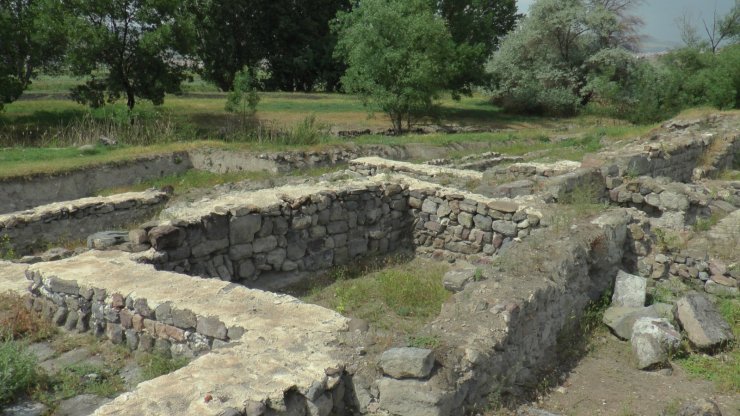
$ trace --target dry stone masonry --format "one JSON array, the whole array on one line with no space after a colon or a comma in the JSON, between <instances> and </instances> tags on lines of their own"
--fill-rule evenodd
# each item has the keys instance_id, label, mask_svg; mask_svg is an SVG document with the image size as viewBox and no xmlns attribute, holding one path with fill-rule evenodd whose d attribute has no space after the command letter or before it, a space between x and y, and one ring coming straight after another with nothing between
<instances>
[{"instance_id":1,"label":"dry stone masonry","mask_svg":"<svg viewBox=\"0 0 740 416\"><path fill-rule=\"evenodd\" d=\"M93 197L44 205L29 210L0 215L0 237L5 236L17 255L29 254L34 250L56 242L82 240L92 233L114 227L128 226L134 223L147 220L164 207L169 195L163 192L151 190L143 192L136 192L119 194L108 197Z\"/></svg>"},{"instance_id":2,"label":"dry stone masonry","mask_svg":"<svg viewBox=\"0 0 740 416\"><path fill-rule=\"evenodd\" d=\"M491 255L515 238L522 238L539 225L541 215L536 209L507 200L487 198L408 178L378 178L323 184L309 189L291 186L246 193L235 193L216 200L201 201L187 208L163 211L162 217L171 219L132 233L144 236L154 249L140 257L155 264L158 268L229 281L237 281L253 287L276 289L290 285L336 266L346 264L362 257L390 253L403 248L415 248L420 252L450 258L479 254Z\"/></svg>"}]
</instances>

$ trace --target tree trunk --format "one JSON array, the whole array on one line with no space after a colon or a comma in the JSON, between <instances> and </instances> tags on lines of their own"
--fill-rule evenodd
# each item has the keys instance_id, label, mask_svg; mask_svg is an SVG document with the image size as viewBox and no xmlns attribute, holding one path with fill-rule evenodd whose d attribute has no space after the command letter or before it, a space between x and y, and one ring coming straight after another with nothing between
<instances>
[{"instance_id":1,"label":"tree trunk","mask_svg":"<svg viewBox=\"0 0 740 416\"><path fill-rule=\"evenodd\" d=\"M127 105L129 109L129 111L133 110L133 109L135 105L135 96L133 91L129 88L126 92L127 96Z\"/></svg>"}]
</instances>

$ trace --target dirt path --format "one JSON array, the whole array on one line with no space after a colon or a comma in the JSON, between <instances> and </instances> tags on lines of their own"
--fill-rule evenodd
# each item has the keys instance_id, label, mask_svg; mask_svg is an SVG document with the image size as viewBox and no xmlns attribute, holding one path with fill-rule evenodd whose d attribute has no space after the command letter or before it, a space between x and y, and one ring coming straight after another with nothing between
<instances>
[{"instance_id":1,"label":"dirt path","mask_svg":"<svg viewBox=\"0 0 740 416\"><path fill-rule=\"evenodd\" d=\"M675 416L681 404L686 401L701 398L710 398L720 406L723 416L740 416L740 394L717 392L712 382L690 377L679 365L674 364L672 374L638 371L633 364L629 343L618 340L609 333L597 339L594 351L586 356L570 373L563 384L537 404L539 408L559 414L571 416L590 416L594 415L615 416Z\"/></svg>"}]
</instances>

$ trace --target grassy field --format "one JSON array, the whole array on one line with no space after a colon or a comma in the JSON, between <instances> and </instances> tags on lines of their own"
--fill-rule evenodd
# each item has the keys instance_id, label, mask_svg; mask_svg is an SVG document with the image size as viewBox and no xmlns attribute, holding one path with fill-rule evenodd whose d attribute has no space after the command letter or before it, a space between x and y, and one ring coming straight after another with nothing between
<instances>
[{"instance_id":1,"label":"grassy field","mask_svg":"<svg viewBox=\"0 0 740 416\"><path fill-rule=\"evenodd\" d=\"M256 117L245 126L239 117L224 110L225 94L196 77L184 85L185 96L167 96L164 106L155 106L142 99L131 114L122 102L91 110L66 98L68 90L83 80L68 76L40 76L20 100L6 106L0 118L0 177L55 172L149 155L205 147L251 150L313 149L351 142L330 134L330 130L388 129L391 125L385 115L367 108L356 97L340 94L262 93ZM410 135L398 136L368 135L352 138L351 143L396 145L414 142L442 145L458 142L487 142L490 150L513 155L531 154L531 158L542 160L566 159L580 160L585 153L596 151L607 141L643 135L656 126L634 126L622 121L591 116L568 118L525 117L508 115L489 103L485 95L476 95L457 101L442 99L436 117L421 122L489 128L497 131L485 133ZM112 148L99 146L83 150L76 148L85 144L96 144L102 136L118 139L119 145ZM312 124L304 124L313 117L317 121Z\"/></svg>"}]
</instances>

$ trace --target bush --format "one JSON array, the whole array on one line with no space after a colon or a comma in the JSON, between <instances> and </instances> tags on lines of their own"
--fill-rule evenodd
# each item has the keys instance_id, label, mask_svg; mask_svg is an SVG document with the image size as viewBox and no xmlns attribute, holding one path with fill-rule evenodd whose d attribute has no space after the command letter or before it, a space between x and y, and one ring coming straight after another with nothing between
<instances>
[{"instance_id":1,"label":"bush","mask_svg":"<svg viewBox=\"0 0 740 416\"><path fill-rule=\"evenodd\" d=\"M26 304L26 299L18 295L11 292L0 294L0 331L5 332L0 334L15 339L25 338L31 341L36 341L48 338L56 331L55 327L49 322L45 320L37 313L29 309Z\"/></svg>"},{"instance_id":2,"label":"bush","mask_svg":"<svg viewBox=\"0 0 740 416\"><path fill-rule=\"evenodd\" d=\"M14 340L7 336L4 340L0 341L0 404L6 403L16 398L18 394L26 393L36 385L38 379L38 375L36 371L36 360L35 356L27 351L22 343Z\"/></svg>"}]
</instances>

